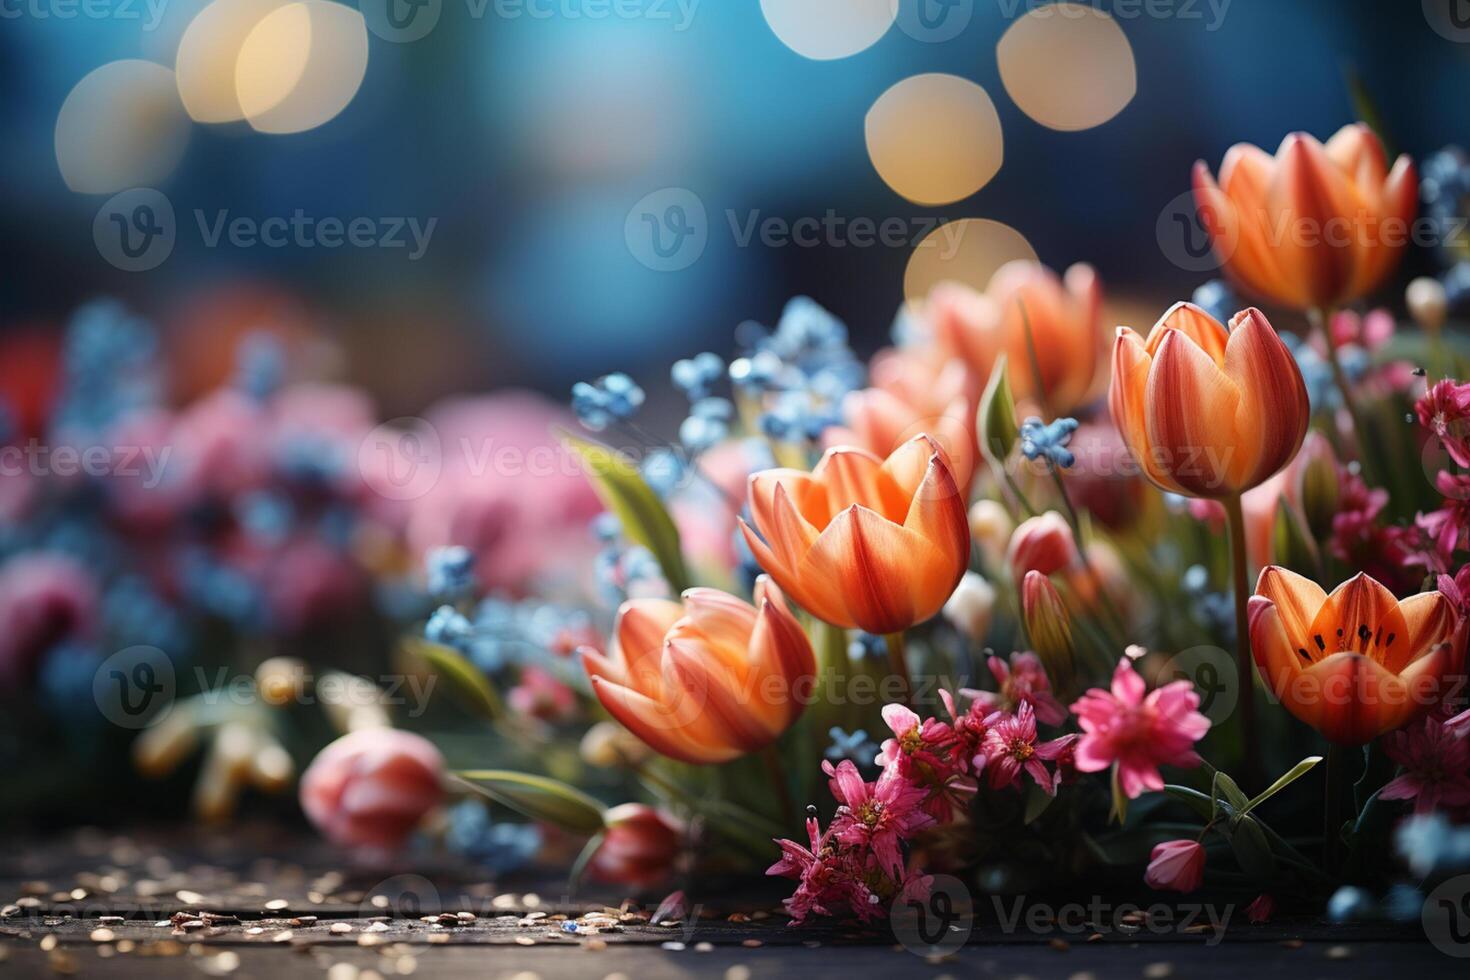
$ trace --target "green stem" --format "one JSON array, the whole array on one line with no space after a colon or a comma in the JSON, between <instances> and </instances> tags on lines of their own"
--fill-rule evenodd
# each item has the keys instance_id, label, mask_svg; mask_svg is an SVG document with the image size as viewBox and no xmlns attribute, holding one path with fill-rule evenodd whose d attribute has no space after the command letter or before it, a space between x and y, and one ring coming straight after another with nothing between
<instances>
[{"instance_id":1,"label":"green stem","mask_svg":"<svg viewBox=\"0 0 1470 980\"><path fill-rule=\"evenodd\" d=\"M1340 351L1333 336L1331 326L1332 310L1323 308L1309 312L1309 318L1323 334L1328 350L1328 360L1336 387L1351 418L1353 426L1353 449L1364 470L1364 476L1369 479L1370 486L1380 486L1377 469L1368 452L1368 429L1340 359Z\"/></svg>"},{"instance_id":2,"label":"green stem","mask_svg":"<svg viewBox=\"0 0 1470 980\"><path fill-rule=\"evenodd\" d=\"M790 793L785 772L776 743L772 742L763 749L760 754L767 770L768 775L777 793L783 819L789 827L799 825L800 819Z\"/></svg>"},{"instance_id":3,"label":"green stem","mask_svg":"<svg viewBox=\"0 0 1470 980\"><path fill-rule=\"evenodd\" d=\"M1027 517L1035 517L1040 513L1029 501L1004 464L996 468L1002 479L1016 499L1020 506L1025 512Z\"/></svg>"},{"instance_id":4,"label":"green stem","mask_svg":"<svg viewBox=\"0 0 1470 980\"><path fill-rule=\"evenodd\" d=\"M1083 545L1083 533L1078 514L1071 500L1059 470L1054 463L1048 458L1047 465L1062 501L1079 548Z\"/></svg>"},{"instance_id":5,"label":"green stem","mask_svg":"<svg viewBox=\"0 0 1470 980\"><path fill-rule=\"evenodd\" d=\"M1247 783L1258 790L1261 782L1261 765L1259 735L1256 725L1254 697L1254 678L1248 624L1249 575L1245 526L1241 498L1238 494L1224 500L1230 539L1237 636L1238 704L1244 754L1244 769Z\"/></svg>"},{"instance_id":6,"label":"green stem","mask_svg":"<svg viewBox=\"0 0 1470 980\"><path fill-rule=\"evenodd\" d=\"M1328 750L1326 765L1324 812L1324 865L1330 875L1336 875L1340 864L1343 784L1345 764L1343 747L1333 743Z\"/></svg>"},{"instance_id":7,"label":"green stem","mask_svg":"<svg viewBox=\"0 0 1470 980\"><path fill-rule=\"evenodd\" d=\"M902 631L885 635L885 644L888 654L891 672L900 680L900 703L912 707L911 681L906 660L905 637Z\"/></svg>"}]
</instances>

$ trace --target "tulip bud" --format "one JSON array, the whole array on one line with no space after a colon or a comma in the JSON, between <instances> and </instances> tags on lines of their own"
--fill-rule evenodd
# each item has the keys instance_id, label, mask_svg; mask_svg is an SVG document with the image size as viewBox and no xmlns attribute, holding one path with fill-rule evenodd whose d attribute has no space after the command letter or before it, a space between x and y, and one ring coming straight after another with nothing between
<instances>
[{"instance_id":1,"label":"tulip bud","mask_svg":"<svg viewBox=\"0 0 1470 980\"><path fill-rule=\"evenodd\" d=\"M1198 888L1202 880L1206 857L1204 849L1198 842L1186 840L1173 840L1154 846L1144 880L1150 887L1161 890L1170 890L1188 893Z\"/></svg>"},{"instance_id":2,"label":"tulip bud","mask_svg":"<svg viewBox=\"0 0 1470 980\"><path fill-rule=\"evenodd\" d=\"M1333 520L1337 512L1340 492L1338 464L1330 443L1321 432L1314 430L1307 435L1298 457L1293 466L1296 482L1295 492L1313 539L1321 542L1331 535Z\"/></svg>"},{"instance_id":3,"label":"tulip bud","mask_svg":"<svg viewBox=\"0 0 1470 980\"><path fill-rule=\"evenodd\" d=\"M997 357L978 409L977 428L982 455L995 466L1003 466L1019 438L1019 430L1013 397L1007 373L1007 355L1003 353Z\"/></svg>"},{"instance_id":4,"label":"tulip bud","mask_svg":"<svg viewBox=\"0 0 1470 980\"><path fill-rule=\"evenodd\" d=\"M1041 659L1049 675L1060 690L1069 689L1073 668L1073 648L1069 615L1056 588L1048 578L1037 570L1026 572L1022 588L1022 604L1024 625L1032 647Z\"/></svg>"},{"instance_id":5,"label":"tulip bud","mask_svg":"<svg viewBox=\"0 0 1470 980\"><path fill-rule=\"evenodd\" d=\"M652 807L635 802L610 808L605 815L606 830L603 843L592 859L589 870L600 879L641 887L649 887L669 876L682 846L683 831L680 826Z\"/></svg>"},{"instance_id":6,"label":"tulip bud","mask_svg":"<svg viewBox=\"0 0 1470 980\"><path fill-rule=\"evenodd\" d=\"M989 564L998 565L1005 553L1015 525L1005 508L995 500L983 499L976 502L969 510L968 520L971 536L980 548L984 560Z\"/></svg>"},{"instance_id":7,"label":"tulip bud","mask_svg":"<svg viewBox=\"0 0 1470 980\"><path fill-rule=\"evenodd\" d=\"M650 757L652 753L645 744L632 733L617 723L605 721L594 724L585 734L580 744L579 752L584 762L595 768L606 769L637 766Z\"/></svg>"},{"instance_id":8,"label":"tulip bud","mask_svg":"<svg viewBox=\"0 0 1470 980\"><path fill-rule=\"evenodd\" d=\"M1078 555L1077 545L1071 527L1061 515L1053 510L1022 522L1011 537L1007 553L1007 561L1014 580L1019 582L1031 571L1038 571L1045 577L1073 567L1077 563Z\"/></svg>"},{"instance_id":9,"label":"tulip bud","mask_svg":"<svg viewBox=\"0 0 1470 980\"><path fill-rule=\"evenodd\" d=\"M1411 281L1406 288L1405 297L1406 305L1410 314L1418 325L1429 334L1438 334L1446 319L1448 310L1448 302L1445 286L1439 280L1429 277L1420 277Z\"/></svg>"},{"instance_id":10,"label":"tulip bud","mask_svg":"<svg viewBox=\"0 0 1470 980\"><path fill-rule=\"evenodd\" d=\"M968 570L942 610L944 617L962 634L977 644L982 644L989 629L997 592L983 577Z\"/></svg>"}]
</instances>

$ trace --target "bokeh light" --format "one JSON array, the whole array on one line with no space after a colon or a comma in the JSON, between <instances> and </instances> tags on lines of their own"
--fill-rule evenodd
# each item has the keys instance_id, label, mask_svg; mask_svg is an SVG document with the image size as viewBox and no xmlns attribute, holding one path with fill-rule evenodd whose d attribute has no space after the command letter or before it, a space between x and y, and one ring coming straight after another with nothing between
<instances>
[{"instance_id":1,"label":"bokeh light","mask_svg":"<svg viewBox=\"0 0 1470 980\"><path fill-rule=\"evenodd\" d=\"M214 0L191 21L180 39L175 66L179 91L185 109L194 120L203 123L221 123L242 120L245 116L236 89L236 70L243 44L254 28L270 13L285 4L288 0Z\"/></svg>"},{"instance_id":2,"label":"bokeh light","mask_svg":"<svg viewBox=\"0 0 1470 980\"><path fill-rule=\"evenodd\" d=\"M179 98L172 70L149 61L131 59L109 62L86 75L74 86L63 103L56 119L54 143L57 163L66 186L77 193L111 193L132 187L158 184L173 172L188 143L189 123Z\"/></svg>"},{"instance_id":3,"label":"bokeh light","mask_svg":"<svg viewBox=\"0 0 1470 980\"><path fill-rule=\"evenodd\" d=\"M961 200L975 193L997 173L1003 160L1003 141L999 118L991 98L981 86L957 76L945 74L923 74L904 79L882 94L867 114L865 125L867 148L876 171L894 191L917 204L940 205Z\"/></svg>"},{"instance_id":4,"label":"bokeh light","mask_svg":"<svg viewBox=\"0 0 1470 980\"><path fill-rule=\"evenodd\" d=\"M912 305L922 304L936 284L947 281L959 282L980 290L984 290L995 271L1007 262L1018 259L1037 260L1036 252L1021 232L1003 223L988 219L968 218L940 225L919 242L909 259L904 278L905 299Z\"/></svg>"},{"instance_id":5,"label":"bokeh light","mask_svg":"<svg viewBox=\"0 0 1470 980\"><path fill-rule=\"evenodd\" d=\"M1119 113L1133 98L1138 88L1133 50L1121 28L1110 15L1094 7L1072 3L1058 3L1036 9L1019 18L1000 39L997 50L999 71L1006 91L1026 115L1047 128L1066 131L1082 130L1100 125Z\"/></svg>"},{"instance_id":6,"label":"bokeh light","mask_svg":"<svg viewBox=\"0 0 1470 980\"><path fill-rule=\"evenodd\" d=\"M772 30L785 45L800 55L815 60L830 60L848 57L866 49L883 37L895 21L898 7L894 0L761 0L762 11Z\"/></svg>"},{"instance_id":7,"label":"bokeh light","mask_svg":"<svg viewBox=\"0 0 1470 980\"><path fill-rule=\"evenodd\" d=\"M270 12L250 31L241 46L235 72L236 91L242 113L255 130L271 133L292 133L310 130L336 117L352 100L367 73L368 35L364 18L358 10L326 0L301 0Z\"/></svg>"}]
</instances>

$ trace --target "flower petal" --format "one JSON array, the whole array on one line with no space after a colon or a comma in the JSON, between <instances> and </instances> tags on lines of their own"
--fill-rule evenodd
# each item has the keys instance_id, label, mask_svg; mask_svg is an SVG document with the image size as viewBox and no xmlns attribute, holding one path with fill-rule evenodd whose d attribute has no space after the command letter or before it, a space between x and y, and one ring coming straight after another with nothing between
<instances>
[{"instance_id":1,"label":"flower petal","mask_svg":"<svg viewBox=\"0 0 1470 980\"><path fill-rule=\"evenodd\" d=\"M1220 497L1243 489L1229 484L1230 463L1241 450L1234 430L1239 394L1234 384L1201 347L1180 330L1166 331L1155 355L1147 386L1147 431L1160 467L1168 471L1172 480L1192 496Z\"/></svg>"},{"instance_id":2,"label":"flower petal","mask_svg":"<svg viewBox=\"0 0 1470 980\"><path fill-rule=\"evenodd\" d=\"M1400 602L1399 608L1407 627L1406 635L1386 644L1384 664L1386 668L1399 674L1411 663L1425 656L1437 645L1449 641L1458 623L1458 615L1450 601L1441 593L1436 591L1413 596Z\"/></svg>"},{"instance_id":3,"label":"flower petal","mask_svg":"<svg viewBox=\"0 0 1470 980\"><path fill-rule=\"evenodd\" d=\"M1239 449L1232 466L1232 482L1243 488L1258 486L1287 465L1296 454L1307 432L1310 410L1306 387L1294 357L1259 310L1250 308L1237 314L1231 322L1224 369L1241 394L1234 419Z\"/></svg>"},{"instance_id":4,"label":"flower petal","mask_svg":"<svg viewBox=\"0 0 1470 980\"><path fill-rule=\"evenodd\" d=\"M1365 573L1359 574L1338 586L1327 598L1313 620L1308 637L1315 646L1318 655L1348 650L1363 654L1381 662L1387 649L1409 634L1408 625L1399 609L1397 600L1390 591Z\"/></svg>"}]
</instances>

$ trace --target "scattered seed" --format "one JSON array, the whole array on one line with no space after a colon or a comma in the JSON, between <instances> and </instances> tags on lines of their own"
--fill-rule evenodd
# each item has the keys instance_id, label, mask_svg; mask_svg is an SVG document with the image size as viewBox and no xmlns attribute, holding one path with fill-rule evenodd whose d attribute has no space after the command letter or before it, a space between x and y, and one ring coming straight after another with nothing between
<instances>
[{"instance_id":1,"label":"scattered seed","mask_svg":"<svg viewBox=\"0 0 1470 980\"><path fill-rule=\"evenodd\" d=\"M55 949L58 943L57 937L53 934L48 934L41 939L39 943L39 948L43 951L49 952Z\"/></svg>"},{"instance_id":2,"label":"scattered seed","mask_svg":"<svg viewBox=\"0 0 1470 980\"><path fill-rule=\"evenodd\" d=\"M344 962L338 962L330 966L326 973L326 980L358 980L360 972L358 967L352 964Z\"/></svg>"},{"instance_id":3,"label":"scattered seed","mask_svg":"<svg viewBox=\"0 0 1470 980\"><path fill-rule=\"evenodd\" d=\"M119 925L125 923L125 918L121 916L111 915L99 916L98 922L103 925Z\"/></svg>"},{"instance_id":4,"label":"scattered seed","mask_svg":"<svg viewBox=\"0 0 1470 980\"><path fill-rule=\"evenodd\" d=\"M1300 949L1304 944L1303 940L1299 939L1288 939L1280 942L1281 946L1288 949Z\"/></svg>"},{"instance_id":5,"label":"scattered seed","mask_svg":"<svg viewBox=\"0 0 1470 980\"><path fill-rule=\"evenodd\" d=\"M289 942L294 936L293 932L289 930L282 930L271 936L271 941L279 943Z\"/></svg>"},{"instance_id":6,"label":"scattered seed","mask_svg":"<svg viewBox=\"0 0 1470 980\"><path fill-rule=\"evenodd\" d=\"M269 901L264 904L265 909L271 911L279 911L289 909L289 902L283 899L275 899Z\"/></svg>"},{"instance_id":7,"label":"scattered seed","mask_svg":"<svg viewBox=\"0 0 1470 980\"><path fill-rule=\"evenodd\" d=\"M1343 945L1335 945L1327 949L1325 954L1328 959L1346 959L1352 957L1352 951L1350 947Z\"/></svg>"},{"instance_id":8,"label":"scattered seed","mask_svg":"<svg viewBox=\"0 0 1470 980\"><path fill-rule=\"evenodd\" d=\"M764 946L764 941L757 939L747 939L742 942L741 946L748 948L758 948Z\"/></svg>"},{"instance_id":9,"label":"scattered seed","mask_svg":"<svg viewBox=\"0 0 1470 980\"><path fill-rule=\"evenodd\" d=\"M112 929L105 928L97 928L90 933L89 937L93 942L104 943L109 943L115 940L116 936Z\"/></svg>"},{"instance_id":10,"label":"scattered seed","mask_svg":"<svg viewBox=\"0 0 1470 980\"><path fill-rule=\"evenodd\" d=\"M1070 943L1063 939L1057 938L1053 938L1048 941L1049 948L1057 952L1068 952L1071 948Z\"/></svg>"},{"instance_id":11,"label":"scattered seed","mask_svg":"<svg viewBox=\"0 0 1470 980\"><path fill-rule=\"evenodd\" d=\"M178 900L186 905L199 905L205 902L204 896L196 892L188 890L179 890L174 894Z\"/></svg>"},{"instance_id":12,"label":"scattered seed","mask_svg":"<svg viewBox=\"0 0 1470 980\"><path fill-rule=\"evenodd\" d=\"M526 936L516 936L514 940L516 944L524 946L532 946L536 945L536 939Z\"/></svg>"},{"instance_id":13,"label":"scattered seed","mask_svg":"<svg viewBox=\"0 0 1470 980\"><path fill-rule=\"evenodd\" d=\"M333 922L328 927L330 932L334 934L347 934L352 932L352 927L349 923L343 922Z\"/></svg>"},{"instance_id":14,"label":"scattered seed","mask_svg":"<svg viewBox=\"0 0 1470 980\"><path fill-rule=\"evenodd\" d=\"M699 942L694 946L695 952L704 953L712 952L714 948L713 944L709 942Z\"/></svg>"},{"instance_id":15,"label":"scattered seed","mask_svg":"<svg viewBox=\"0 0 1470 980\"><path fill-rule=\"evenodd\" d=\"M212 956L201 957L196 964L202 972L210 976L225 976L235 971L240 966L240 960L238 954L232 951L224 951Z\"/></svg>"},{"instance_id":16,"label":"scattered seed","mask_svg":"<svg viewBox=\"0 0 1470 980\"><path fill-rule=\"evenodd\" d=\"M668 951L682 951L686 949L685 943L677 941L668 941L661 944L661 948Z\"/></svg>"},{"instance_id":17,"label":"scattered seed","mask_svg":"<svg viewBox=\"0 0 1470 980\"><path fill-rule=\"evenodd\" d=\"M1143 975L1148 980L1163 980L1173 975L1174 971L1174 965L1170 962L1157 962L1144 966Z\"/></svg>"}]
</instances>

